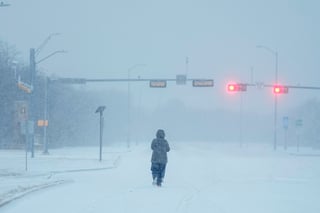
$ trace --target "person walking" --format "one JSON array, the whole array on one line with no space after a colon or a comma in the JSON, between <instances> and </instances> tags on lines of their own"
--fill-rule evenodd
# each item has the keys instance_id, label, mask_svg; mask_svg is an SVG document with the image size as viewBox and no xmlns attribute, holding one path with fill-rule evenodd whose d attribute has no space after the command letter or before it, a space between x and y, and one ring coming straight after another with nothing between
<instances>
[{"instance_id":1,"label":"person walking","mask_svg":"<svg viewBox=\"0 0 320 213\"><path fill-rule=\"evenodd\" d=\"M170 150L169 144L167 140L165 138L165 134L164 130L160 129L158 129L156 134L156 138L152 140L151 147L152 150L151 167L153 181L153 185L161 186L163 179L165 175L166 167L166 165L168 161L167 154Z\"/></svg>"}]
</instances>

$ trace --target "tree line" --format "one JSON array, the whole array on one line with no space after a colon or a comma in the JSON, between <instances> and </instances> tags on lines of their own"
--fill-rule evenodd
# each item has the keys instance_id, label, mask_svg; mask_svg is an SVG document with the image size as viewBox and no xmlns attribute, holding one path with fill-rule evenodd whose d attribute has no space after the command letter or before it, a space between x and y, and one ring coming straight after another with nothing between
<instances>
[{"instance_id":1,"label":"tree line","mask_svg":"<svg viewBox=\"0 0 320 213\"><path fill-rule=\"evenodd\" d=\"M35 142L41 144L43 140L43 127L37 126L37 120L44 119L46 80L49 76L47 76L39 70L37 70L33 86L34 90L31 94L21 90L18 86L18 79L26 83L31 84L31 77L29 69L29 65L24 63L21 59L19 53L14 46L10 45L6 42L0 41L0 110L1 114L0 119L0 147L19 147L24 146L25 140L24 134L21 130L17 131L17 123L16 119L17 109L15 106L16 102L24 102L28 104L28 111L32 109L32 119L35 123L34 124ZM66 145L72 145L81 144L86 135L85 130L87 129L88 121L93 120L91 115L88 120L88 115L86 103L99 103L98 98L86 91L77 89L70 85L52 83L49 79L47 90L48 97L47 102L48 109L47 110L50 121L48 128L48 140L51 147ZM32 95L32 106L29 105L31 95ZM72 140L75 144L70 144Z\"/></svg>"}]
</instances>

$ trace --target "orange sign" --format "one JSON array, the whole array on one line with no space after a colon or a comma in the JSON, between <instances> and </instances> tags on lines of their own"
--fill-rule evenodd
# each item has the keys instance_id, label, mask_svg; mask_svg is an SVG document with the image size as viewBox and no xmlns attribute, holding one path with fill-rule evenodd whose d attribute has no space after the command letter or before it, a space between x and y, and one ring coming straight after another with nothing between
<instances>
[{"instance_id":1,"label":"orange sign","mask_svg":"<svg viewBox=\"0 0 320 213\"><path fill-rule=\"evenodd\" d=\"M48 126L48 120L39 120L38 119L37 124L39 127L44 126Z\"/></svg>"}]
</instances>

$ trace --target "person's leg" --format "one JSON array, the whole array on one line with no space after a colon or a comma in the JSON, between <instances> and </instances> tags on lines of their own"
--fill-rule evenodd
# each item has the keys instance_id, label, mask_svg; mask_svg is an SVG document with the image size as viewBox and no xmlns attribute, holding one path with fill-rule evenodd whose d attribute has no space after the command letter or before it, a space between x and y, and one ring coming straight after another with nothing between
<instances>
[{"instance_id":1,"label":"person's leg","mask_svg":"<svg viewBox=\"0 0 320 213\"><path fill-rule=\"evenodd\" d=\"M165 176L166 168L166 164L163 164L161 174L162 181Z\"/></svg>"},{"instance_id":2,"label":"person's leg","mask_svg":"<svg viewBox=\"0 0 320 213\"><path fill-rule=\"evenodd\" d=\"M157 179L157 185L160 186L161 186L165 173L166 164L159 164L159 173Z\"/></svg>"},{"instance_id":3,"label":"person's leg","mask_svg":"<svg viewBox=\"0 0 320 213\"><path fill-rule=\"evenodd\" d=\"M156 180L158 176L159 172L159 164L155 163L152 163L151 168L152 173L153 183L154 185L156 182Z\"/></svg>"}]
</instances>

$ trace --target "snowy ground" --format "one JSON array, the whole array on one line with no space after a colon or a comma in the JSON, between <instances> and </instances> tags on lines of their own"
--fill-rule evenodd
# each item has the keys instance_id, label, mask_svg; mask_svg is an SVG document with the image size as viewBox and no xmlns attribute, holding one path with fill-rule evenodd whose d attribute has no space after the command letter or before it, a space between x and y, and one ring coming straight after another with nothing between
<instances>
[{"instance_id":1,"label":"snowy ground","mask_svg":"<svg viewBox=\"0 0 320 213\"><path fill-rule=\"evenodd\" d=\"M0 150L0 207L5 205L14 200L32 192L61 184L73 182L72 175L66 175L73 173L111 169L115 168L120 157L118 148L115 152L109 149L107 156L100 162L98 161L99 157L99 151L97 148L87 147L81 148L69 148L53 150L50 150L50 155L44 155L40 152L35 152L35 158L30 158L32 154L28 153L27 162L25 150Z\"/></svg>"},{"instance_id":2,"label":"snowy ground","mask_svg":"<svg viewBox=\"0 0 320 213\"><path fill-rule=\"evenodd\" d=\"M0 192L2 200L23 188L42 185L43 189L29 194L0 207L1 213L40 212L53 213L57 212L64 213L76 212L83 213L110 212L108 213L180 212L189 213L193 212L242 213L278 213L299 213L303 212L314 213L320 213L319 193L320 185L320 151L308 149L302 149L298 154L294 149L286 151L279 150L274 152L271 145L247 145L241 148L236 144L184 143L178 143L170 142L171 149L164 186L160 188L151 185L150 164L150 158L151 152L148 144L141 144L132 148L129 152L122 147L105 148L103 163L98 162L98 149L68 149L51 151L50 156L38 156L30 162L30 172L21 172L24 168L24 155L21 151L19 159L16 151L0 151ZM46 187L50 183L56 187Z\"/></svg>"}]
</instances>

